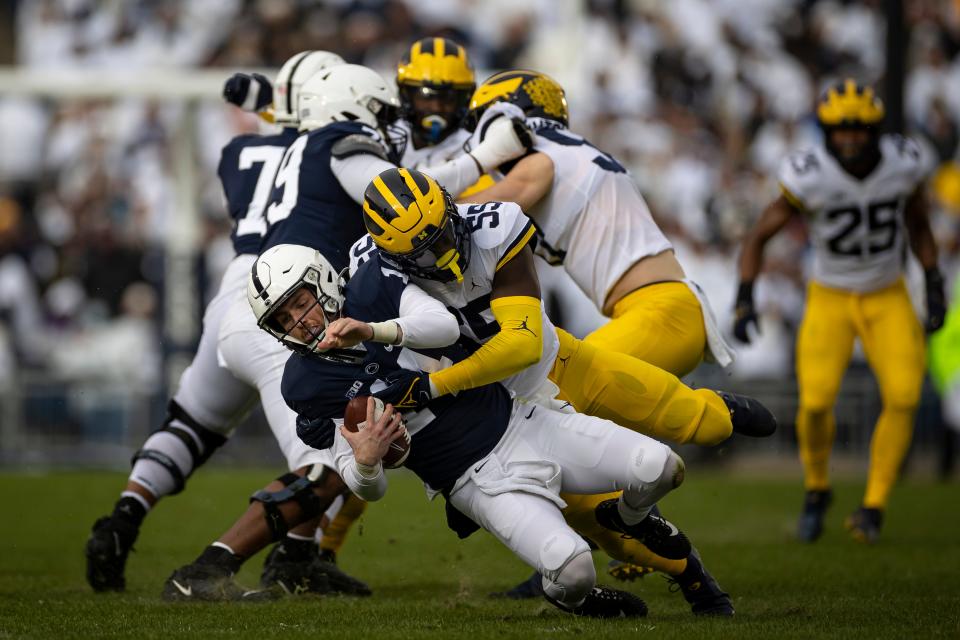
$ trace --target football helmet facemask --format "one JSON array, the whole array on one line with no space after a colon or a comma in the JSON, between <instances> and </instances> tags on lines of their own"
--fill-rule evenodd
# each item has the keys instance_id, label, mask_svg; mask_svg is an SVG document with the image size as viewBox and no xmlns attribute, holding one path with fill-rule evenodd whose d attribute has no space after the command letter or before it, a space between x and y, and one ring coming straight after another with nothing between
<instances>
[{"instance_id":1,"label":"football helmet facemask","mask_svg":"<svg viewBox=\"0 0 960 640\"><path fill-rule=\"evenodd\" d=\"M380 250L385 262L403 272L415 276L444 282L463 281L463 272L469 261L469 232L449 193L430 177L414 169L394 168L383 172L370 183L365 192L363 208L365 226Z\"/></svg>"},{"instance_id":2,"label":"football helmet facemask","mask_svg":"<svg viewBox=\"0 0 960 640\"><path fill-rule=\"evenodd\" d=\"M486 109L495 102L508 102L517 106L529 117L539 117L557 121L565 127L569 125L569 112L564 90L554 79L540 72L528 70L513 70L495 74L482 83L475 91L470 101L465 126L468 130L473 131Z\"/></svg>"},{"instance_id":3,"label":"football helmet facemask","mask_svg":"<svg viewBox=\"0 0 960 640\"><path fill-rule=\"evenodd\" d=\"M297 106L300 89L307 80L315 74L333 66L345 64L344 60L338 55L329 51L315 50L297 53L285 62L281 68L274 83L273 110L273 122L282 126L299 126L299 119L297 113Z\"/></svg>"},{"instance_id":4,"label":"football helmet facemask","mask_svg":"<svg viewBox=\"0 0 960 640\"><path fill-rule=\"evenodd\" d=\"M467 105L476 87L474 71L463 47L448 39L434 37L417 40L405 54L398 65L397 80L401 104L400 116L410 122L416 141L430 145L437 144L461 127L467 112Z\"/></svg>"},{"instance_id":5,"label":"football helmet facemask","mask_svg":"<svg viewBox=\"0 0 960 640\"><path fill-rule=\"evenodd\" d=\"M845 167L874 165L879 158L879 129L884 117L884 106L872 87L859 85L855 80L849 78L828 88L819 101L816 113L818 122L823 130L826 149ZM839 145L835 143L831 134L839 130L854 130L865 131L868 135L864 144L852 146L848 144Z\"/></svg>"},{"instance_id":6,"label":"football helmet facemask","mask_svg":"<svg viewBox=\"0 0 960 640\"><path fill-rule=\"evenodd\" d=\"M304 83L300 90L297 108L301 131L316 129L334 122L357 121L382 130L397 119L400 104L395 91L376 71L360 65L344 64L335 66L314 75Z\"/></svg>"},{"instance_id":7,"label":"football helmet facemask","mask_svg":"<svg viewBox=\"0 0 960 640\"><path fill-rule=\"evenodd\" d=\"M247 298L256 317L258 326L268 332L293 351L304 354L319 353L317 345L323 337L330 321L340 316L344 300L343 289L344 281L325 257L317 250L302 245L282 244L268 249L254 262L247 286ZM301 289L306 289L314 298L313 304L298 312L293 325L287 329L275 317L278 310ZM318 332L304 324L304 320L318 304L323 312L323 330ZM312 338L308 340L303 340L293 335L293 329L300 325Z\"/></svg>"}]
</instances>

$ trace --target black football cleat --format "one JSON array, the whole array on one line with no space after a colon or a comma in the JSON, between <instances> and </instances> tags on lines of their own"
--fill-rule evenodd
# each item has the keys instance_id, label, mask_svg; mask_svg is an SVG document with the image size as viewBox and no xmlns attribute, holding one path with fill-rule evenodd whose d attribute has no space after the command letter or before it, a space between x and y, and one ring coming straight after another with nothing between
<instances>
[{"instance_id":1,"label":"black football cleat","mask_svg":"<svg viewBox=\"0 0 960 640\"><path fill-rule=\"evenodd\" d=\"M726 405L730 413L733 431L742 435L759 438L771 436L777 430L777 422L775 416L761 402L749 396L725 391L716 391Z\"/></svg>"},{"instance_id":2,"label":"black football cleat","mask_svg":"<svg viewBox=\"0 0 960 640\"><path fill-rule=\"evenodd\" d=\"M298 595L307 593L320 594L325 594L331 591L330 581L326 575L315 570L312 559L300 560L290 560L283 552L283 544L277 544L271 550L266 558L260 580L260 585L266 589L276 585L289 595Z\"/></svg>"},{"instance_id":3,"label":"black football cleat","mask_svg":"<svg viewBox=\"0 0 960 640\"><path fill-rule=\"evenodd\" d=\"M161 595L163 600L174 602L196 601L219 602L257 602L274 600L282 596L282 592L278 589L246 590L234 581L232 572L218 565L210 564L192 563L177 569L166 581Z\"/></svg>"},{"instance_id":4,"label":"black football cleat","mask_svg":"<svg viewBox=\"0 0 960 640\"><path fill-rule=\"evenodd\" d=\"M331 593L366 597L372 594L371 588L364 582L347 574L334 563L322 560L318 557L311 560L310 569L313 575L318 577L322 576L326 577Z\"/></svg>"},{"instance_id":5,"label":"black football cleat","mask_svg":"<svg viewBox=\"0 0 960 640\"><path fill-rule=\"evenodd\" d=\"M595 509L595 518L601 526L639 541L649 548L653 552L665 558L678 560L687 558L691 552L691 545L684 533L671 523L652 511L643 521L633 525L628 525L622 520L618 508L619 498L613 498L599 503Z\"/></svg>"},{"instance_id":6,"label":"black football cleat","mask_svg":"<svg viewBox=\"0 0 960 640\"><path fill-rule=\"evenodd\" d=\"M825 514L832 502L833 497L832 490L810 490L805 493L803 510L799 519L797 527L797 539L802 542L811 543L819 539L823 531Z\"/></svg>"},{"instance_id":7,"label":"black football cleat","mask_svg":"<svg viewBox=\"0 0 960 640\"><path fill-rule=\"evenodd\" d=\"M522 582L505 591L489 593L490 597L497 598L504 598L516 600L522 600L542 597L544 594L542 583L542 576L535 571L532 575Z\"/></svg>"},{"instance_id":8,"label":"black football cleat","mask_svg":"<svg viewBox=\"0 0 960 640\"><path fill-rule=\"evenodd\" d=\"M679 588L689 604L694 615L703 616L733 616L735 612L730 596L722 590L717 582L704 566L698 552L694 548L687 560L687 567L680 575L672 577L669 582Z\"/></svg>"},{"instance_id":9,"label":"black football cleat","mask_svg":"<svg viewBox=\"0 0 960 640\"><path fill-rule=\"evenodd\" d=\"M546 599L562 610L580 616L598 618L645 617L648 612L647 606L643 600L631 593L601 586L595 586L588 594L583 603L571 609L548 597Z\"/></svg>"},{"instance_id":10,"label":"black football cleat","mask_svg":"<svg viewBox=\"0 0 960 640\"><path fill-rule=\"evenodd\" d=\"M138 534L138 529L135 525L107 516L98 519L93 526L90 536L86 542L85 553L87 564L86 579L95 592L116 591L125 591L125 564Z\"/></svg>"},{"instance_id":11,"label":"black football cleat","mask_svg":"<svg viewBox=\"0 0 960 640\"><path fill-rule=\"evenodd\" d=\"M882 510L874 508L869 508L862 506L852 514L845 520L845 527L856 541L867 544L873 544L877 542L882 524L883 514Z\"/></svg>"}]
</instances>

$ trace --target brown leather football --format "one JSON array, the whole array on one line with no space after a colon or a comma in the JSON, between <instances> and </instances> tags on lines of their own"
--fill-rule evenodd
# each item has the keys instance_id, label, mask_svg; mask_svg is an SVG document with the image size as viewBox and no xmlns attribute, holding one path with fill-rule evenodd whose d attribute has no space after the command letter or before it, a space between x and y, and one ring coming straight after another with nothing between
<instances>
[{"instance_id":1,"label":"brown leather football","mask_svg":"<svg viewBox=\"0 0 960 640\"><path fill-rule=\"evenodd\" d=\"M390 447L382 460L383 466L387 468L396 468L402 466L409 454L411 438L404 425L402 433L391 443ZM368 395L352 398L346 408L344 415L344 424L349 431L356 432L365 426ZM375 404L375 420L381 416L385 407L384 403L378 398L374 398Z\"/></svg>"}]
</instances>

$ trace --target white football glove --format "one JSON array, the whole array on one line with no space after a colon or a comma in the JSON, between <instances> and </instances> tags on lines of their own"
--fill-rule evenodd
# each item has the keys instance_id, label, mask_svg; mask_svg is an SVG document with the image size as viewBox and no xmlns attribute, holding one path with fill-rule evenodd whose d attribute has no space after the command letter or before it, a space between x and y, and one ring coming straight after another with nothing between
<instances>
[{"instance_id":1,"label":"white football glove","mask_svg":"<svg viewBox=\"0 0 960 640\"><path fill-rule=\"evenodd\" d=\"M469 153L477 162L483 173L489 173L508 161L521 157L533 146L534 134L525 121L522 111L514 105L507 103L497 103L485 111L477 126L474 134L468 142Z\"/></svg>"}]
</instances>

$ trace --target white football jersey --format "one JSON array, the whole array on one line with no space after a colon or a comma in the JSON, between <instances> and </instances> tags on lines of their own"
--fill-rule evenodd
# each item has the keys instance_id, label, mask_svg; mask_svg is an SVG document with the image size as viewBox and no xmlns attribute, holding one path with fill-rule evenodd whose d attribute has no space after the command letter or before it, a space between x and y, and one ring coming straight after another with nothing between
<instances>
[{"instance_id":1,"label":"white football jersey","mask_svg":"<svg viewBox=\"0 0 960 640\"><path fill-rule=\"evenodd\" d=\"M485 343L501 330L490 307L493 282L498 267L512 257L533 238L535 231L533 224L516 203L502 202L490 202L482 204L457 205L458 212L465 220L470 233L470 260L463 274L463 282L441 282L409 275L410 280L434 297L442 301L458 318L462 336L479 345ZM515 398L532 398L546 381L559 349L559 343L554 326L542 309L542 356L539 362L501 382ZM371 238L366 236L355 243L351 251L351 273L355 272L358 267L375 248Z\"/></svg>"},{"instance_id":2,"label":"white football jersey","mask_svg":"<svg viewBox=\"0 0 960 640\"><path fill-rule=\"evenodd\" d=\"M624 167L613 158L555 121L529 117L528 122L537 134L534 149L545 154L553 161L554 173L552 189L529 213L536 222L538 233L536 253L552 264L561 264L575 282L599 309L603 308L607 294L632 265L641 259L671 249L672 245L656 224L636 184Z\"/></svg>"},{"instance_id":3,"label":"white football jersey","mask_svg":"<svg viewBox=\"0 0 960 640\"><path fill-rule=\"evenodd\" d=\"M412 139L412 131L410 123L400 118L388 127L388 138L400 158L399 166L410 168L420 168L441 165L458 156L464 152L464 143L470 138L471 134L462 128L455 131L436 145L415 149Z\"/></svg>"},{"instance_id":4,"label":"white football jersey","mask_svg":"<svg viewBox=\"0 0 960 640\"><path fill-rule=\"evenodd\" d=\"M846 172L823 145L792 153L781 164L778 177L785 196L808 214L813 254L812 279L830 287L859 292L869 292L891 284L901 276L905 257L906 237L903 214L906 203L923 179L925 171L920 149L914 141L898 135L883 135L880 139L881 162L865 179L859 180Z\"/></svg>"}]
</instances>

